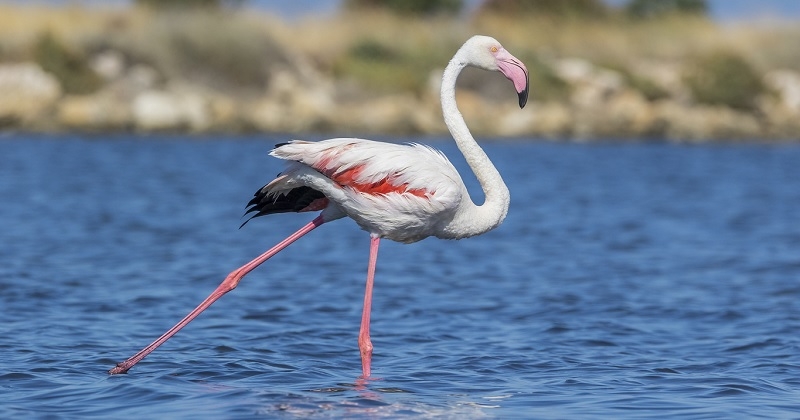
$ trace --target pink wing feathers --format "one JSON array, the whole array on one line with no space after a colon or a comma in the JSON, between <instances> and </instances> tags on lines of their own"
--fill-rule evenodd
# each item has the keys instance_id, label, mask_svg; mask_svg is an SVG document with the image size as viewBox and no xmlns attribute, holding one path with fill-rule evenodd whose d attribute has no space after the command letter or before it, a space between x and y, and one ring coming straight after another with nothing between
<instances>
[{"instance_id":1,"label":"pink wing feathers","mask_svg":"<svg viewBox=\"0 0 800 420\"><path fill-rule=\"evenodd\" d=\"M251 202L249 211L258 211L254 217L281 211L302 211L321 210L332 202L363 228L403 242L414 241L431 234L429 227L452 215L466 192L458 172L442 153L426 146L414 144L396 144L349 138L342 138L316 142L298 141L282 144L271 151L272 156L291 161L289 167L274 180L258 191Z\"/></svg>"}]
</instances>

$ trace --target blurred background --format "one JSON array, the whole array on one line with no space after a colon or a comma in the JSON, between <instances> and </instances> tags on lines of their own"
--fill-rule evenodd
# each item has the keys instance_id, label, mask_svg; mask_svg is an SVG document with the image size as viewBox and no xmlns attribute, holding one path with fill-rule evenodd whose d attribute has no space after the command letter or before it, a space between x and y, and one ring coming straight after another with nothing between
<instances>
[{"instance_id":1,"label":"blurred background","mask_svg":"<svg viewBox=\"0 0 800 420\"><path fill-rule=\"evenodd\" d=\"M268 0L184 0L50 1L0 1L0 130L106 132L250 133L267 132L414 135L446 133L438 103L438 84L442 69L463 41L475 33L493 35L526 64L531 74L531 104L524 110L517 109L512 88L501 76L467 71L460 80L459 104L473 132L483 135L568 139L666 139L682 141L753 139L798 139L800 128L800 2L789 0L445 0L423 1L377 0L308 0L288 2Z\"/></svg>"}]
</instances>

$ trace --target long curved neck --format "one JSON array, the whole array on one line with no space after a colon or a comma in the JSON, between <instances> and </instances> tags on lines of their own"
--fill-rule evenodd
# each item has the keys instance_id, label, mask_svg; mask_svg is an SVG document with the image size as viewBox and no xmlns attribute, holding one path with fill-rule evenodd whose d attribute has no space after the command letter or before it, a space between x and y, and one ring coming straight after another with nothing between
<instances>
[{"instance_id":1,"label":"long curved neck","mask_svg":"<svg viewBox=\"0 0 800 420\"><path fill-rule=\"evenodd\" d=\"M446 237L458 238L471 236L483 233L500 225L506 216L510 201L510 193L501 176L486 154L472 136L456 104L455 91L457 77L466 64L459 51L448 64L443 75L441 90L441 101L445 123L468 164L473 171L481 186L485 195L485 201L483 205L477 206L469 198L463 202L458 212L445 229Z\"/></svg>"}]
</instances>

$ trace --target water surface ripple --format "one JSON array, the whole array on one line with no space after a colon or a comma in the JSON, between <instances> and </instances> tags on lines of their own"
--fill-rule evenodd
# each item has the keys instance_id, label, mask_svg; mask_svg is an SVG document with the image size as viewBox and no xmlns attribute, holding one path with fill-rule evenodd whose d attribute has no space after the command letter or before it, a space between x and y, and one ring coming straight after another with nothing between
<instances>
[{"instance_id":1,"label":"water surface ripple","mask_svg":"<svg viewBox=\"0 0 800 420\"><path fill-rule=\"evenodd\" d=\"M0 418L257 418L261 417L444 418L797 418L800 408L800 147L780 145L689 146L654 144L582 145L491 141L484 146L509 185L513 200L507 221L496 231L464 241L426 240L410 246L386 242L381 246L375 290L372 335L375 351L372 381L359 381L360 363L356 344L368 250L368 235L348 220L328 224L298 242L243 280L239 287L125 375L109 376L105 372L159 335L204 298L228 273L310 220L313 215L285 215L255 220L239 231L242 211L252 193L282 169L266 152L279 138L219 139L53 136L12 135L0 139ZM466 167L451 142L432 140L463 172ZM472 191L481 201L474 177L464 175Z\"/></svg>"}]
</instances>

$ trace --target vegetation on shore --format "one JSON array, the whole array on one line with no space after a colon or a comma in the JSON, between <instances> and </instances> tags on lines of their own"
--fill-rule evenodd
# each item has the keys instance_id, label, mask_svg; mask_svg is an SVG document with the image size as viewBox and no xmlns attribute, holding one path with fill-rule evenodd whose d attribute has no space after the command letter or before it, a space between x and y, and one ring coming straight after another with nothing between
<instances>
[{"instance_id":1,"label":"vegetation on shore","mask_svg":"<svg viewBox=\"0 0 800 420\"><path fill-rule=\"evenodd\" d=\"M145 130L257 130L443 132L437 116L436 76L462 42L474 33L492 34L529 66L534 110L514 114L513 130L499 112L515 112L498 99L507 97L504 84L468 72L460 82L466 95L481 95L491 106L466 98L464 114L475 113L477 131L491 134L560 137L665 137L702 139L720 137L800 138L800 105L782 89L800 73L800 29L797 25L715 24L699 14L666 14L654 19L644 11L607 15L559 12L559 16L504 10L491 0L472 16L454 15L453 11L423 15L397 14L378 8L349 8L335 15L288 22L251 9L207 7L189 10L145 7L90 9L74 5L63 7L0 5L0 89L3 85L3 65L33 62L58 81L59 90L48 104L33 108L35 115L19 115L0 98L0 127L32 129ZM197 124L184 115L177 124L139 124L137 105L143 92L198 96L207 121ZM362 112L364 106L383 115L360 118L336 114ZM723 128L692 127L692 118L722 124ZM118 106L113 116L99 114ZM610 115L616 103L622 115ZM780 75L780 83L769 82Z\"/></svg>"}]
</instances>

